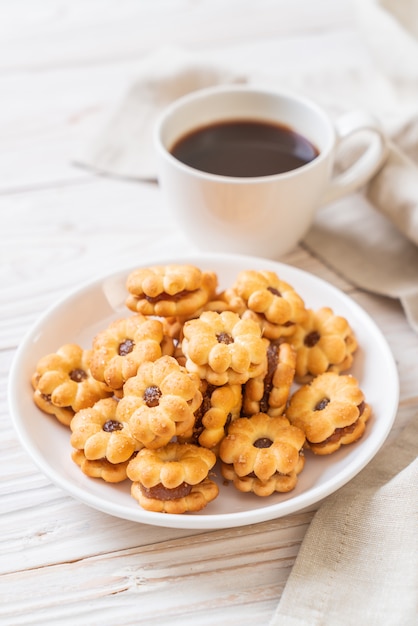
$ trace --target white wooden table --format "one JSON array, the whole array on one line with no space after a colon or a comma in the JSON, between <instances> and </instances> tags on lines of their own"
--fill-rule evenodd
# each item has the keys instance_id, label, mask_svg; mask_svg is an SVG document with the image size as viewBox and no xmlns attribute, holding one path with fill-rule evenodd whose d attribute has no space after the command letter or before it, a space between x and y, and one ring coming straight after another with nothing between
<instances>
[{"instance_id":1,"label":"white wooden table","mask_svg":"<svg viewBox=\"0 0 418 626\"><path fill-rule=\"evenodd\" d=\"M308 40L310 64L330 57L348 67L362 62L365 51L360 44L350 0L306 0L170 0L20 0L16 2L0 2L0 420L0 546L0 624L100 624L209 625L220 623L240 626L269 623L315 509L250 526L207 532L148 526L113 518L76 501L46 479L23 449L11 424L7 394L8 373L18 342L45 309L81 281L140 262L147 255L184 253L190 248L163 205L157 185L100 177L73 165L71 157L92 126L114 106L136 75L140 61L166 43L209 53L213 58L245 61L250 69L270 68L287 58L304 64ZM342 289L370 313L387 338L398 365L401 391L400 409L390 438L394 436L418 408L418 338L410 329L398 302L361 292L319 262L302 245L280 260L316 274Z\"/></svg>"}]
</instances>

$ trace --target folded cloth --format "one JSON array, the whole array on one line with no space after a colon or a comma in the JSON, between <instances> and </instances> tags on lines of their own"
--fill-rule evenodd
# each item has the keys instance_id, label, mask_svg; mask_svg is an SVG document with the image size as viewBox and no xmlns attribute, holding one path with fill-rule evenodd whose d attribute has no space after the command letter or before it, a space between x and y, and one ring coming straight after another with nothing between
<instances>
[{"instance_id":1,"label":"folded cloth","mask_svg":"<svg viewBox=\"0 0 418 626\"><path fill-rule=\"evenodd\" d=\"M81 147L75 158L75 162L88 167L102 174L134 179L155 180L157 176L153 144L153 126L158 115L166 106L176 99L192 91L218 84L236 82L244 82L245 78L238 72L216 65L198 55L192 55L176 48L167 47L148 57L143 63L135 82L124 97L121 103L91 140Z\"/></svg>"},{"instance_id":2,"label":"folded cloth","mask_svg":"<svg viewBox=\"0 0 418 626\"><path fill-rule=\"evenodd\" d=\"M349 483L324 501L310 524L270 626L351 626L355 624L371 626L412 626L417 624L418 608L418 414L393 442L387 443L366 468Z\"/></svg>"},{"instance_id":3,"label":"folded cloth","mask_svg":"<svg viewBox=\"0 0 418 626\"><path fill-rule=\"evenodd\" d=\"M102 174L134 179L155 180L157 176L152 137L154 121L164 107L180 96L194 90L221 83L245 82L280 86L314 98L334 117L348 109L362 107L374 113L379 118L392 140L387 161L382 168L362 191L361 197L354 195L321 211L304 242L311 251L353 283L372 292L400 299L413 329L418 332L418 99L418 56L414 55L417 33L406 31L403 24L416 23L408 13L416 4L403 0L385 0L383 8L377 0L357 0L360 30L373 51L372 62L344 72L340 66L298 68L297 73L289 60L261 73L209 61L205 56L165 47L145 60L135 82L102 129L81 148L74 162ZM396 43L396 56L403 70L396 74L392 63L388 68L387 39L388 31ZM392 4L395 12L389 13Z\"/></svg>"},{"instance_id":4,"label":"folded cloth","mask_svg":"<svg viewBox=\"0 0 418 626\"><path fill-rule=\"evenodd\" d=\"M395 81L409 83L416 80L418 76L418 7L416 0L355 0L360 29L363 31L364 39L383 71Z\"/></svg>"},{"instance_id":5,"label":"folded cloth","mask_svg":"<svg viewBox=\"0 0 418 626\"><path fill-rule=\"evenodd\" d=\"M305 238L305 245L320 258L356 285L371 292L400 299L410 325L418 334L418 3L407 0L355 0L360 28L376 62L377 80L372 78L368 89L364 84L364 93L372 92L377 85L385 85L383 99L379 88L375 106L382 119L389 119L391 138L388 158L384 166L366 186L361 197L350 197L320 211L311 230ZM378 100L388 101L387 107Z\"/></svg>"},{"instance_id":6,"label":"folded cloth","mask_svg":"<svg viewBox=\"0 0 418 626\"><path fill-rule=\"evenodd\" d=\"M397 228L360 193L340 200L336 203L320 210L311 229L305 238L304 245L340 274L362 289L385 296L399 299L412 329L418 333L418 247L403 236Z\"/></svg>"}]
</instances>

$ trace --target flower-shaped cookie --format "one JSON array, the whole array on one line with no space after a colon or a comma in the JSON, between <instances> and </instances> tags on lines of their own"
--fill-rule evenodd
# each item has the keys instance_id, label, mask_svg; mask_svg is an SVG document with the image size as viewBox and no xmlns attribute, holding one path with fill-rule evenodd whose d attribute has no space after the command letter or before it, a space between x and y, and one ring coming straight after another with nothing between
<instances>
[{"instance_id":1,"label":"flower-shaped cookie","mask_svg":"<svg viewBox=\"0 0 418 626\"><path fill-rule=\"evenodd\" d=\"M184 325L183 332L182 350L186 358L186 367L189 371L198 373L200 378L218 386L226 384L243 384L250 378L257 376L264 372L267 366L266 349L266 341L261 336L261 330L257 323L251 320L242 320L237 314L230 311L226 311L219 313L212 311L204 311L199 318L187 321Z\"/></svg>"},{"instance_id":2,"label":"flower-shaped cookie","mask_svg":"<svg viewBox=\"0 0 418 626\"><path fill-rule=\"evenodd\" d=\"M210 384L206 381L202 381L201 388L203 399L201 405L195 414L195 422L192 435L191 440L206 448L214 450L226 434L226 430L230 422L239 417L242 403L242 389L241 385L234 385L228 384L218 387Z\"/></svg>"},{"instance_id":3,"label":"flower-shaped cookie","mask_svg":"<svg viewBox=\"0 0 418 626\"><path fill-rule=\"evenodd\" d=\"M226 292L231 301L233 292L242 299L246 311L241 311L241 315L244 319L248 317L257 321L260 325L264 336L270 339L277 339L281 337L287 337L293 335L294 325L302 321L306 315L304 302L301 297L292 286L279 278L275 272L266 270L245 270L240 272L232 288Z\"/></svg>"},{"instance_id":4,"label":"flower-shaped cookie","mask_svg":"<svg viewBox=\"0 0 418 626\"><path fill-rule=\"evenodd\" d=\"M126 318L119 319L113 322L105 329L96 335L92 343L91 371L93 376L98 380L104 382L114 390L120 390L128 379L136 374L140 364L145 361L154 361L164 354L173 354L174 348L172 340L165 336L162 322L156 319L148 318L139 314Z\"/></svg>"},{"instance_id":5,"label":"flower-shaped cookie","mask_svg":"<svg viewBox=\"0 0 418 626\"><path fill-rule=\"evenodd\" d=\"M283 417L271 417L263 413L259 413L249 418L238 418L230 424L227 435L220 444L219 455L222 462L222 473L225 478L232 480L237 489L241 491L251 491L261 496L269 495L275 491L288 491L296 485L298 475L303 468L304 458L301 452L305 440L305 436L302 430L289 424L288 420Z\"/></svg>"},{"instance_id":6,"label":"flower-shaped cookie","mask_svg":"<svg viewBox=\"0 0 418 626\"><path fill-rule=\"evenodd\" d=\"M309 383L301 387L292 395L286 412L286 416L292 424L303 430L306 436L306 444L315 453L321 455L329 454L339 449L341 445L352 443L360 438L364 433L367 421L371 414L371 408L365 401L364 395L358 385L358 381L352 375L343 375L332 372L327 372L315 378Z\"/></svg>"},{"instance_id":7,"label":"flower-shaped cookie","mask_svg":"<svg viewBox=\"0 0 418 626\"><path fill-rule=\"evenodd\" d=\"M45 412L54 415L62 424L69 425L75 412L91 406L99 399L112 396L113 392L108 386L94 378L91 373L90 366L92 351L82 349L78 344L65 344L56 351L41 358L38 362L31 380L34 391L33 399L37 406Z\"/></svg>"},{"instance_id":8,"label":"flower-shaped cookie","mask_svg":"<svg viewBox=\"0 0 418 626\"><path fill-rule=\"evenodd\" d=\"M289 396L295 373L296 353L293 347L288 343L270 343L267 349L267 359L268 365L266 374L249 380L244 386L243 397L243 408L242 412L244 416L250 416L259 412L266 413L272 417L280 415L284 413Z\"/></svg>"},{"instance_id":9,"label":"flower-shaped cookie","mask_svg":"<svg viewBox=\"0 0 418 626\"><path fill-rule=\"evenodd\" d=\"M156 450L152 450L144 448L130 461L127 471L128 476L133 482L131 490L132 495L142 507L148 510L179 514L189 511L199 511L218 495L218 488L215 482L208 479L208 472L214 465L216 461L216 455L210 450L186 443L172 442Z\"/></svg>"},{"instance_id":10,"label":"flower-shaped cookie","mask_svg":"<svg viewBox=\"0 0 418 626\"><path fill-rule=\"evenodd\" d=\"M189 316L206 304L214 294L217 286L217 277L215 273L202 270L192 265L171 264L141 268L132 271L128 277L126 285L129 294L126 301L126 305L130 310L147 315L155 315L163 317L181 316Z\"/></svg>"},{"instance_id":11,"label":"flower-shaped cookie","mask_svg":"<svg viewBox=\"0 0 418 626\"><path fill-rule=\"evenodd\" d=\"M297 352L296 363L296 376L299 381L305 382L312 376L316 376L327 371L341 372L349 369L353 360L353 355L357 347L357 342L353 332L348 322L344 317L336 315L330 307L323 307L317 310L308 310L306 320L297 326L291 341Z\"/></svg>"},{"instance_id":12,"label":"flower-shaped cookie","mask_svg":"<svg viewBox=\"0 0 418 626\"><path fill-rule=\"evenodd\" d=\"M154 449L165 445L176 435L191 436L194 420L194 413L200 405L202 400L202 395L199 388L200 382L197 376L189 372L177 362L175 358L170 356L163 356L153 362L146 362L140 365L137 374L126 382L123 389L123 396L118 405L116 416L119 421L128 422L132 434L143 446Z\"/></svg>"},{"instance_id":13,"label":"flower-shaped cookie","mask_svg":"<svg viewBox=\"0 0 418 626\"><path fill-rule=\"evenodd\" d=\"M89 460L107 459L110 463L115 464L129 460L133 453L141 448L140 444L134 439L130 431L128 423L119 421L116 416L118 401L113 398L98 400L91 408L83 409L76 413L71 422L70 427L72 432L70 442L73 447L84 451L85 458Z\"/></svg>"},{"instance_id":14,"label":"flower-shaped cookie","mask_svg":"<svg viewBox=\"0 0 418 626\"><path fill-rule=\"evenodd\" d=\"M91 460L86 458L83 450L73 449L71 456L72 460L78 465L84 474L92 478L99 478L110 483L118 483L127 479L127 469L129 460L116 464L111 463L106 459L99 459Z\"/></svg>"}]
</instances>

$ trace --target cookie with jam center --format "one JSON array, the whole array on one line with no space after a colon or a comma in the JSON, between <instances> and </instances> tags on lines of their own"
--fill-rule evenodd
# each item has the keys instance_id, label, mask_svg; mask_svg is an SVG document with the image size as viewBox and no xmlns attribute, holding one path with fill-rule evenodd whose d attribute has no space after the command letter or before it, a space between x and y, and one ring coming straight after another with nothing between
<instances>
[{"instance_id":1,"label":"cookie with jam center","mask_svg":"<svg viewBox=\"0 0 418 626\"><path fill-rule=\"evenodd\" d=\"M202 395L200 389L200 381L198 377L181 366L174 357L166 355L153 362L144 362L139 366L137 374L126 382L123 388L123 396L119 401L116 413L117 419L122 422L128 422L130 430L134 438L141 444L146 447L155 449L163 446L170 442L175 436L187 436L191 435L194 422L194 414L202 402Z\"/></svg>"},{"instance_id":2,"label":"cookie with jam center","mask_svg":"<svg viewBox=\"0 0 418 626\"><path fill-rule=\"evenodd\" d=\"M114 398L101 399L90 408L83 409L75 414L70 424L71 432L70 442L73 448L83 450L85 458L89 460L106 460L113 464L123 463L131 458L134 453L142 447L137 440L133 437L129 427L129 423L118 420L116 414L118 401Z\"/></svg>"},{"instance_id":3,"label":"cookie with jam center","mask_svg":"<svg viewBox=\"0 0 418 626\"><path fill-rule=\"evenodd\" d=\"M351 367L357 346L356 336L346 318L337 314L329 307L322 307L317 310L308 309L305 321L297 325L290 341L296 350L296 377L299 382L307 382L313 377L329 371L340 373L346 371Z\"/></svg>"},{"instance_id":4,"label":"cookie with jam center","mask_svg":"<svg viewBox=\"0 0 418 626\"><path fill-rule=\"evenodd\" d=\"M218 486L208 477L209 472L216 463L216 456L211 450L187 443L171 442L165 446L154 450L144 448L128 463L127 474L132 481L131 490L132 495L145 510L178 514L201 510L219 494Z\"/></svg>"},{"instance_id":5,"label":"cookie with jam center","mask_svg":"<svg viewBox=\"0 0 418 626\"><path fill-rule=\"evenodd\" d=\"M192 265L184 264L169 264L139 268L131 272L128 277L126 283L128 294L125 305L131 310L146 315L154 315L164 317L181 317L190 316L200 309L214 296L218 282L216 273L202 270Z\"/></svg>"},{"instance_id":6,"label":"cookie with jam center","mask_svg":"<svg viewBox=\"0 0 418 626\"><path fill-rule=\"evenodd\" d=\"M172 355L174 351L174 344L172 338L166 335L164 326L160 320L146 317L140 314L136 314L126 318L121 318L110 323L107 328L101 331L94 337L92 345L91 368L92 375L98 380L105 383L116 391L120 391L127 380L136 374L140 364L146 361L154 361L164 354Z\"/></svg>"},{"instance_id":7,"label":"cookie with jam center","mask_svg":"<svg viewBox=\"0 0 418 626\"><path fill-rule=\"evenodd\" d=\"M64 425L69 426L74 415L77 411L91 406L100 399L113 396L113 392L104 382L96 381L91 372L91 363L92 351L84 349L77 344L65 344L52 353L44 356L39 360L31 379L32 386L34 390L33 397L34 402L43 412L53 415Z\"/></svg>"},{"instance_id":8,"label":"cookie with jam center","mask_svg":"<svg viewBox=\"0 0 418 626\"><path fill-rule=\"evenodd\" d=\"M280 415L284 413L290 393L295 374L296 356L296 352L292 345L286 342L282 343L270 342L267 348L267 371L265 374L249 380L243 387L243 401L242 414L247 417L260 412L266 413L272 417Z\"/></svg>"},{"instance_id":9,"label":"cookie with jam center","mask_svg":"<svg viewBox=\"0 0 418 626\"><path fill-rule=\"evenodd\" d=\"M236 280L230 289L226 290L226 298L235 303L236 309L243 319L251 319L258 323L262 331L263 337L273 340L292 336L296 325L304 320L306 315L305 305L303 299L291 285L279 277L275 272L267 270L244 270L238 274ZM237 304L241 299L241 309Z\"/></svg>"},{"instance_id":10,"label":"cookie with jam center","mask_svg":"<svg viewBox=\"0 0 418 626\"><path fill-rule=\"evenodd\" d=\"M318 376L308 383L299 388L291 397L286 412L286 416L292 424L303 430L306 436L306 444L315 454L326 455L336 451L342 446L353 443L362 437L371 414L371 408L367 403L356 379L351 375L338 374L334 372L327 372Z\"/></svg>"},{"instance_id":11,"label":"cookie with jam center","mask_svg":"<svg viewBox=\"0 0 418 626\"><path fill-rule=\"evenodd\" d=\"M305 441L305 436L302 430L290 424L284 416L271 417L264 413L259 413L248 418L239 418L230 424L227 435L220 444L219 455L222 462L221 467L222 474L227 480L231 480L238 490L244 492L252 492L260 496L268 496L275 492L286 492L292 490L296 485L298 477L304 466L303 446Z\"/></svg>"},{"instance_id":12,"label":"cookie with jam center","mask_svg":"<svg viewBox=\"0 0 418 626\"><path fill-rule=\"evenodd\" d=\"M262 338L259 326L254 321L241 319L238 314L230 311L224 311L220 313L213 311L205 311L198 318L187 321L184 325L183 330L182 350L186 360L185 365L188 370L197 374L201 379L218 386L226 384L244 384L248 379L259 375L265 372L267 367L266 350L267 340Z\"/></svg>"}]
</instances>

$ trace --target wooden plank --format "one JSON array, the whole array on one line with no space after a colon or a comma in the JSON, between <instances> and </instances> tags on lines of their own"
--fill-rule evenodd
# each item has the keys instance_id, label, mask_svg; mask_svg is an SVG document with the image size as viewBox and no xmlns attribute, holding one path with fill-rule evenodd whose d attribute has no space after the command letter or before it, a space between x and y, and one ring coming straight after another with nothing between
<instances>
[{"instance_id":1,"label":"wooden plank","mask_svg":"<svg viewBox=\"0 0 418 626\"><path fill-rule=\"evenodd\" d=\"M43 1L40 8L38 3L21 1L13 3L5 3L0 9L0 32L2 44L0 48L0 72L24 69L41 69L102 62L112 63L142 54L157 45L184 45L189 48L247 42L255 39L282 36L288 34L311 32L333 27L337 28L352 23L354 19L350 4L347 0L341 1L337 5L326 0L318 0L314 4L299 0L290 3L285 0L265 0L255 3L251 0L219 0L190 2L183 0L174 3L169 0L109 2L104 3L99 0L91 0L83 3Z\"/></svg>"},{"instance_id":2,"label":"wooden plank","mask_svg":"<svg viewBox=\"0 0 418 626\"><path fill-rule=\"evenodd\" d=\"M201 534L159 542L155 545L135 547L108 553L45 568L1 576L0 617L14 619L16 624L23 623L29 612L32 619L65 616L69 618L81 617L86 609L94 602L97 619L107 608L124 605L124 620L133 619L140 603L141 624L153 619L169 624L169 616L183 617L210 612L213 607L228 609L230 614L244 605L262 603L276 599L278 591L287 576L312 515L307 513L249 527ZM23 598L18 591L21 584L26 590ZM159 601L164 596L164 604Z\"/></svg>"}]
</instances>

